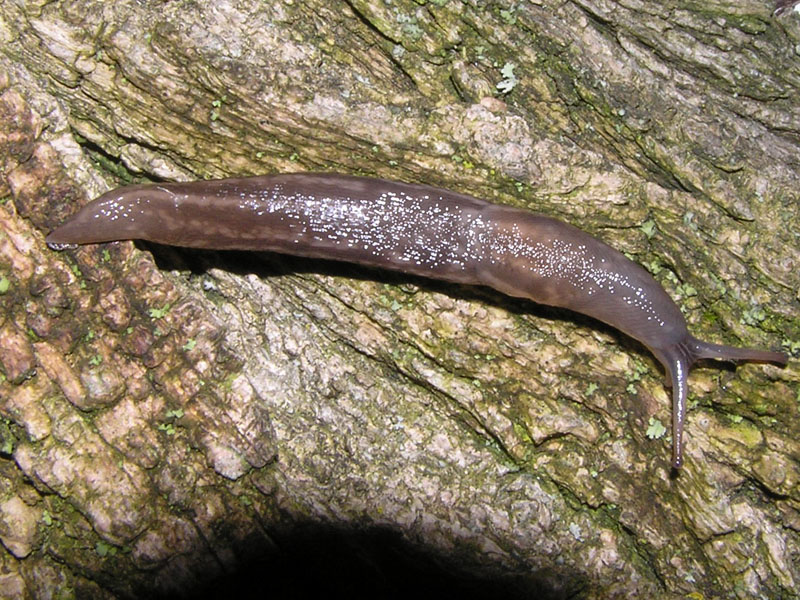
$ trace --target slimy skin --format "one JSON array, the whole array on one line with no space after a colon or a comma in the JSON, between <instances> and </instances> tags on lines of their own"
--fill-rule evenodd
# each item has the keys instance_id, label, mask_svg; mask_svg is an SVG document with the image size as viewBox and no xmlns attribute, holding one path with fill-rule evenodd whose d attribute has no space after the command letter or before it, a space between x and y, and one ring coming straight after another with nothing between
<instances>
[{"instance_id":1,"label":"slimy skin","mask_svg":"<svg viewBox=\"0 0 800 600\"><path fill-rule=\"evenodd\" d=\"M689 370L698 359L769 362L785 365L788 359L784 353L724 346L705 342L691 336L679 308L649 273L614 249L577 228L548 217L434 187L335 174L288 174L184 183L127 186L109 192L94 200L45 238L55 250L70 245L136 239L178 246L224 250L261 250L308 257L340 260L458 283L488 286L506 294L576 311L606 323L643 343L664 366L673 394L673 467L680 468L683 461L682 443Z\"/></svg>"},{"instance_id":2,"label":"slimy skin","mask_svg":"<svg viewBox=\"0 0 800 600\"><path fill-rule=\"evenodd\" d=\"M780 15L792 9L797 5L800 0L776 0L775 4L775 8L773 14L776 16Z\"/></svg>"}]
</instances>

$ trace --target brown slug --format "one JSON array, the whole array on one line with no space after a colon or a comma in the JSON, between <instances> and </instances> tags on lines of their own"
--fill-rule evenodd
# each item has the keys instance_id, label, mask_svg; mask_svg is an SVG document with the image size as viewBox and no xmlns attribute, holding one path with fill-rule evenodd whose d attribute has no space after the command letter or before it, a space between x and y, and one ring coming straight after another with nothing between
<instances>
[{"instance_id":1,"label":"brown slug","mask_svg":"<svg viewBox=\"0 0 800 600\"><path fill-rule=\"evenodd\" d=\"M127 186L109 192L96 199L45 238L55 250L70 245L137 239L179 246L213 249L262 250L301 256L341 260L465 284L485 285L512 296L569 309L599 319L643 343L662 363L673 391L673 467L683 465L682 438L686 411L688 371L698 359L769 362L785 365L788 359L784 353L711 344L691 336L679 308L649 273L614 249L573 226L545 216L433 187L337 174L288 174L194 182Z\"/></svg>"}]
</instances>

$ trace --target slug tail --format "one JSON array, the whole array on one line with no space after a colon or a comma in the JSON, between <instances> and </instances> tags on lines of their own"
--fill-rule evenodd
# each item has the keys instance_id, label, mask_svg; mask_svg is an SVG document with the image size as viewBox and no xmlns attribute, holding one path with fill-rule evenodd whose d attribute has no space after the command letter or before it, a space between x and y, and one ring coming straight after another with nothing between
<instances>
[{"instance_id":1,"label":"slug tail","mask_svg":"<svg viewBox=\"0 0 800 600\"><path fill-rule=\"evenodd\" d=\"M687 345L695 360L700 359L710 359L730 361L740 361L773 363L785 366L788 361L788 357L785 353L749 348L741 348L711 343L703 341L691 336Z\"/></svg>"},{"instance_id":2,"label":"slug tail","mask_svg":"<svg viewBox=\"0 0 800 600\"><path fill-rule=\"evenodd\" d=\"M92 241L92 237L85 229L82 223L72 220L57 228L48 234L45 239L46 244L54 249L61 249L87 243L87 240Z\"/></svg>"},{"instance_id":3,"label":"slug tail","mask_svg":"<svg viewBox=\"0 0 800 600\"><path fill-rule=\"evenodd\" d=\"M48 234L45 239L46 244L50 247L57 250L85 244L106 242L132 238L125 230L128 221L121 219L109 219L105 218L102 210L98 210L98 204L97 201L88 204L62 224Z\"/></svg>"}]
</instances>

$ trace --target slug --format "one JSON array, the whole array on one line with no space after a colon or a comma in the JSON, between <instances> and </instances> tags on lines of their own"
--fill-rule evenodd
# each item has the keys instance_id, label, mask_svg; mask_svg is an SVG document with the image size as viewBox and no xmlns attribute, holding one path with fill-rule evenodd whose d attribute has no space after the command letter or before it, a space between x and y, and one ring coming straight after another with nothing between
<instances>
[{"instance_id":1,"label":"slug","mask_svg":"<svg viewBox=\"0 0 800 600\"><path fill-rule=\"evenodd\" d=\"M773 12L774 16L778 16L794 8L800 1L800 0L776 0L775 4L775 8Z\"/></svg>"},{"instance_id":2,"label":"slug","mask_svg":"<svg viewBox=\"0 0 800 600\"><path fill-rule=\"evenodd\" d=\"M345 175L312 173L249 177L197 182L124 186L100 196L47 236L46 241L54 250L77 244L139 239L168 245L223 250L253 250L346 261L463 284L485 285L508 295L585 314L604 322L643 343L663 365L673 397L673 436L672 465L677 469L683 464L683 431L686 412L688 371L698 359L768 362L786 365L788 358L784 353L724 346L693 338L678 307L648 272L616 250L575 227L555 219L434 187Z\"/></svg>"}]
</instances>

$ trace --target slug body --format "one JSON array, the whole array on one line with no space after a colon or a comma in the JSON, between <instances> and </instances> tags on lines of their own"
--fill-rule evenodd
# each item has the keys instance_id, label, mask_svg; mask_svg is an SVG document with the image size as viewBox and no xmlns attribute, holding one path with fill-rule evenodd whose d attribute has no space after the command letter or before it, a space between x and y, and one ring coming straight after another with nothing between
<instances>
[{"instance_id":1,"label":"slug body","mask_svg":"<svg viewBox=\"0 0 800 600\"><path fill-rule=\"evenodd\" d=\"M793 9L798 4L800 0L776 0L775 4L775 8L773 12L774 16L778 16Z\"/></svg>"},{"instance_id":2,"label":"slug body","mask_svg":"<svg viewBox=\"0 0 800 600\"><path fill-rule=\"evenodd\" d=\"M688 371L696 360L704 358L781 363L788 361L783 353L716 345L692 337L680 310L649 273L616 250L575 227L551 218L433 187L334 174L287 174L186 183L126 186L107 193L90 203L46 238L54 246L137 239L179 246L214 249L262 250L309 257L336 259L464 284L486 285L509 295L586 314L608 324L643 343L664 366L673 394L673 466L682 465L682 433L686 410Z\"/></svg>"}]
</instances>

